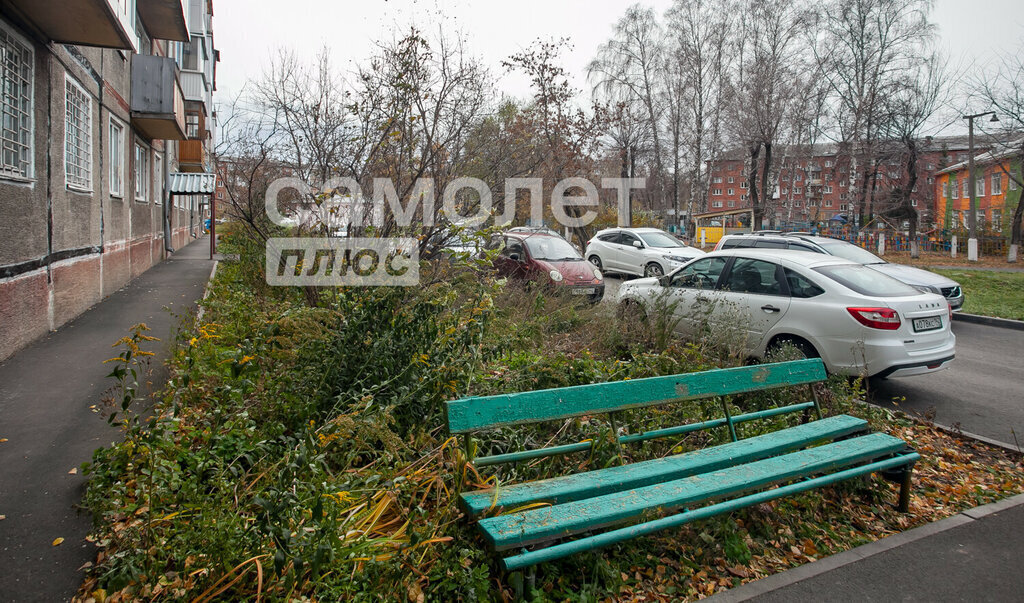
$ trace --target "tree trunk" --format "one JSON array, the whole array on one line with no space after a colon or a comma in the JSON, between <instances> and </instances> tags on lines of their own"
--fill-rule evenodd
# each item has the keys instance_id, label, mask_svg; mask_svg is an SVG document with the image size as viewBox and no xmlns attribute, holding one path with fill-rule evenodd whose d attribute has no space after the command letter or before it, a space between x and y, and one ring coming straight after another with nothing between
<instances>
[{"instance_id":1,"label":"tree trunk","mask_svg":"<svg viewBox=\"0 0 1024 603\"><path fill-rule=\"evenodd\" d=\"M750 161L748 179L748 189L750 192L751 206L753 214L751 226L751 230L761 230L762 210L760 206L757 185L757 178L758 162L761 146L761 142L751 143L750 150Z\"/></svg>"},{"instance_id":2,"label":"tree trunk","mask_svg":"<svg viewBox=\"0 0 1024 603\"><path fill-rule=\"evenodd\" d=\"M907 165L908 173L908 182L903 194L902 204L909 221L909 230L908 235L910 242L910 252L912 258L919 258L919 250L916 242L918 222L918 214L912 203L912 196L917 180L917 165L918 159L917 144L915 139L910 138L906 145L908 153Z\"/></svg>"},{"instance_id":3,"label":"tree trunk","mask_svg":"<svg viewBox=\"0 0 1024 603\"><path fill-rule=\"evenodd\" d=\"M761 193L761 202L762 206L761 217L758 221L757 229L761 229L763 225L763 218L764 210L768 204L769 197L770 177L770 173L772 158L772 145L769 141L764 143L765 153L762 170Z\"/></svg>"}]
</instances>

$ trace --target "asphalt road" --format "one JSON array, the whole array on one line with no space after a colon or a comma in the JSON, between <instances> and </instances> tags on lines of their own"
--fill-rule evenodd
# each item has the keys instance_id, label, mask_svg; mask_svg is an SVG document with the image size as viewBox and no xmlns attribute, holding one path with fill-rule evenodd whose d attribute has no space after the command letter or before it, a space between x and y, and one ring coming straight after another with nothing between
<instances>
[{"instance_id":1,"label":"asphalt road","mask_svg":"<svg viewBox=\"0 0 1024 603\"><path fill-rule=\"evenodd\" d=\"M976 324L954 321L953 329L957 337L956 359L948 369L931 374L886 380L872 379L868 384L869 399L876 404L892 407L894 398L899 408L909 413L928 418L942 425L985 437L1015 448L1024 448L1024 332ZM606 279L605 303L614 303L623 278L609 275Z\"/></svg>"},{"instance_id":2,"label":"asphalt road","mask_svg":"<svg viewBox=\"0 0 1024 603\"><path fill-rule=\"evenodd\" d=\"M870 399L877 404L891 405L893 398L897 398L899 407L905 411L928 417L937 423L995 440L1015 448L1024 448L1024 340L1024 332L976 324L954 321L953 330L957 337L956 359L948 369L931 374L890 380L871 380L869 384Z\"/></svg>"}]
</instances>

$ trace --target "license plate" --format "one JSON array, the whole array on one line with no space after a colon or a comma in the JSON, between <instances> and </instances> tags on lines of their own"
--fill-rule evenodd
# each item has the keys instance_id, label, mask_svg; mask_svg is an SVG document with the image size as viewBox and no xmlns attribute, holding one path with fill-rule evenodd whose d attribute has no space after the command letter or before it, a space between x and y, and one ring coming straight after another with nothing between
<instances>
[{"instance_id":1,"label":"license plate","mask_svg":"<svg viewBox=\"0 0 1024 603\"><path fill-rule=\"evenodd\" d=\"M573 289L572 292L573 295L591 295L595 294L596 290L595 288L585 288L581 289Z\"/></svg>"},{"instance_id":2,"label":"license plate","mask_svg":"<svg viewBox=\"0 0 1024 603\"><path fill-rule=\"evenodd\" d=\"M938 315L933 317L918 318L913 320L913 326L915 331L918 332L933 330L942 328L942 319Z\"/></svg>"}]
</instances>

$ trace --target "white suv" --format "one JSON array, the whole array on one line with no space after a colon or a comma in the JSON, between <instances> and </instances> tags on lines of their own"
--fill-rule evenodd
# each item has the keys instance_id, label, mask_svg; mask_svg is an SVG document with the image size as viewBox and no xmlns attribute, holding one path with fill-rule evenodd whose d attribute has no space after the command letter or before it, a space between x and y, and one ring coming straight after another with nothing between
<instances>
[{"instance_id":1,"label":"white suv","mask_svg":"<svg viewBox=\"0 0 1024 603\"><path fill-rule=\"evenodd\" d=\"M659 277L674 270L694 258L704 255L703 251L687 245L663 230L652 228L610 228L598 232L587 244L584 256L599 269L606 272L612 272L649 277Z\"/></svg>"}]
</instances>

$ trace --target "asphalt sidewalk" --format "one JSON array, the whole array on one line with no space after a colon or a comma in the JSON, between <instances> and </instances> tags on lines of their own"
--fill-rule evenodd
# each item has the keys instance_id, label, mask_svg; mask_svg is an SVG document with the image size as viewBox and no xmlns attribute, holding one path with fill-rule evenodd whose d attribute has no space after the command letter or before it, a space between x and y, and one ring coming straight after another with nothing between
<instances>
[{"instance_id":1,"label":"asphalt sidewalk","mask_svg":"<svg viewBox=\"0 0 1024 603\"><path fill-rule=\"evenodd\" d=\"M118 431L108 425L102 415L91 410L110 386L109 367L101 362L117 354L110 346L136 323L147 323L151 335L162 339L147 348L154 352L152 382L161 383L167 378L163 363L179 322L202 296L214 264L209 258L209 240L206 236L181 249L64 326L15 354L0 366L0 440L0 485L0 537L0 601L67 601L81 582L82 572L75 570L95 557L95 547L85 540L92 518L76 509L84 490L85 480L79 469L73 474L68 472L91 459L92 451L121 437ZM51 545L56 538L65 539L59 546Z\"/></svg>"},{"instance_id":2,"label":"asphalt sidewalk","mask_svg":"<svg viewBox=\"0 0 1024 603\"><path fill-rule=\"evenodd\" d=\"M710 599L716 603L739 601L755 601L762 603L801 601L854 601L858 602L919 601L923 602L950 601L1020 601L1024 592L1024 547L1021 540L1024 533L1024 494L993 503L778 574L723 592Z\"/></svg>"}]
</instances>

